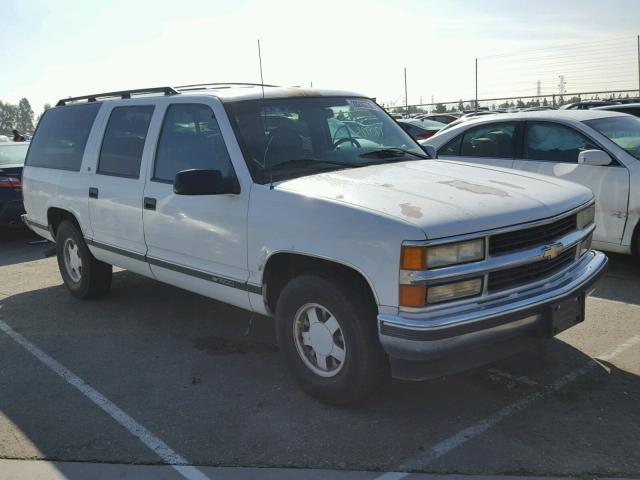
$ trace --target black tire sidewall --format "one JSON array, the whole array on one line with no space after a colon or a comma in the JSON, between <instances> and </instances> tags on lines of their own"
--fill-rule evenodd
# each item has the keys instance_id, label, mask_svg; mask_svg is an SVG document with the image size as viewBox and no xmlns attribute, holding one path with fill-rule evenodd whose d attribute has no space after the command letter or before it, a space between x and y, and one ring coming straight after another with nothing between
<instances>
[{"instance_id":1,"label":"black tire sidewall","mask_svg":"<svg viewBox=\"0 0 640 480\"><path fill-rule=\"evenodd\" d=\"M287 364L295 379L305 391L325 402L336 404L352 403L361 399L363 395L372 388L381 372L384 355L378 341L375 319L375 312L358 296L358 292L336 279L314 274L306 274L292 280L285 286L277 304L276 315L276 331L279 345ZM339 323L342 330L347 353L343 367L338 374L332 377L321 377L308 368L301 358L295 344L293 324L295 316L301 305L312 303L321 305L330 311Z\"/></svg>"},{"instance_id":2,"label":"black tire sidewall","mask_svg":"<svg viewBox=\"0 0 640 480\"><path fill-rule=\"evenodd\" d=\"M60 272L66 287L73 295L79 298L88 298L90 289L91 263L91 257L83 237L80 232L77 226L68 221L63 221L59 227L56 236L56 244L57 258ZM65 266L64 253L64 243L69 237L76 243L82 263L82 270L80 282L74 282L69 276Z\"/></svg>"}]
</instances>

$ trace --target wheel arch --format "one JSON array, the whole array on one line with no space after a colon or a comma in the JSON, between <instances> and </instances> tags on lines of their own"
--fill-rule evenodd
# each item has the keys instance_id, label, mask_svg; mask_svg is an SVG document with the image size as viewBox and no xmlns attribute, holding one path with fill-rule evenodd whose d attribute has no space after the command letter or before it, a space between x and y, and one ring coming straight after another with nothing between
<instances>
[{"instance_id":1,"label":"wheel arch","mask_svg":"<svg viewBox=\"0 0 640 480\"><path fill-rule=\"evenodd\" d=\"M636 225L632 236L631 245L632 255L636 256L636 257L640 258L640 220L639 220Z\"/></svg>"},{"instance_id":2,"label":"wheel arch","mask_svg":"<svg viewBox=\"0 0 640 480\"><path fill-rule=\"evenodd\" d=\"M77 218L75 214L68 210L63 208L50 206L47 210L47 220L50 232L55 241L57 231L59 226L63 220L68 220L75 224L82 233L83 231Z\"/></svg>"},{"instance_id":3,"label":"wheel arch","mask_svg":"<svg viewBox=\"0 0 640 480\"><path fill-rule=\"evenodd\" d=\"M268 312L274 313L277 302L283 288L292 278L306 272L315 272L332 275L342 275L353 280L358 287L366 294L377 309L379 301L376 291L369 277L357 267L349 263L309 253L282 250L272 252L264 262L262 285L264 302Z\"/></svg>"}]
</instances>

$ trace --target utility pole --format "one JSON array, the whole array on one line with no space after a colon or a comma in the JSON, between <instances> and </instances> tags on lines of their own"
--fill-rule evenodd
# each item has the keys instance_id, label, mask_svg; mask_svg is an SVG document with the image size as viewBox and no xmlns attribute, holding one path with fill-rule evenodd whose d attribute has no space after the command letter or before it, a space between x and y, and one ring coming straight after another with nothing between
<instances>
[{"instance_id":1,"label":"utility pole","mask_svg":"<svg viewBox=\"0 0 640 480\"><path fill-rule=\"evenodd\" d=\"M539 80L537 80L537 95L538 97L541 96L541 81Z\"/></svg>"},{"instance_id":2,"label":"utility pole","mask_svg":"<svg viewBox=\"0 0 640 480\"><path fill-rule=\"evenodd\" d=\"M408 110L408 104L407 85L407 81L406 66L404 69L404 77L405 97L405 110L407 114L409 113Z\"/></svg>"},{"instance_id":3,"label":"utility pole","mask_svg":"<svg viewBox=\"0 0 640 480\"><path fill-rule=\"evenodd\" d=\"M640 35L638 35L637 38L637 50L638 70L638 91L640 97Z\"/></svg>"},{"instance_id":4,"label":"utility pole","mask_svg":"<svg viewBox=\"0 0 640 480\"><path fill-rule=\"evenodd\" d=\"M475 104L474 111L477 112L478 110L478 60L476 57L475 62Z\"/></svg>"},{"instance_id":5,"label":"utility pole","mask_svg":"<svg viewBox=\"0 0 640 480\"><path fill-rule=\"evenodd\" d=\"M558 86L559 90L559 95L561 96L565 94L566 92L566 85L565 76L563 75L559 75L559 82Z\"/></svg>"}]
</instances>

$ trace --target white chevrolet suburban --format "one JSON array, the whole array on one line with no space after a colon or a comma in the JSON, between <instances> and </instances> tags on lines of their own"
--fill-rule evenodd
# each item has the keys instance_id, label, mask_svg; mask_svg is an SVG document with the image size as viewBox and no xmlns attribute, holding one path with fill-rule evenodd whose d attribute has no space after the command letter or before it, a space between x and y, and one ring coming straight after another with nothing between
<instances>
[{"instance_id":1,"label":"white chevrolet suburban","mask_svg":"<svg viewBox=\"0 0 640 480\"><path fill-rule=\"evenodd\" d=\"M109 291L113 265L264 315L274 315L279 345L291 373L306 391L327 402L350 403L367 396L389 367L396 378L421 379L474 365L525 340L552 336L584 319L585 298L607 265L607 256L590 249L595 203L589 189L557 179L493 167L430 159L393 119L368 98L353 93L241 84L209 84L124 91L64 99L43 115L29 148L23 180L26 225L55 244L61 276L70 292L78 298L100 297Z\"/></svg>"}]
</instances>

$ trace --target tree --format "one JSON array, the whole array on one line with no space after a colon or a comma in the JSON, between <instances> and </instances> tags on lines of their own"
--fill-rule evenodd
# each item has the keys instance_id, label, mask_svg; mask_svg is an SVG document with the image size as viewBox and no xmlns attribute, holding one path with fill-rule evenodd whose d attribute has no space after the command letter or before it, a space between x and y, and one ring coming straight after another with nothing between
<instances>
[{"instance_id":1,"label":"tree","mask_svg":"<svg viewBox=\"0 0 640 480\"><path fill-rule=\"evenodd\" d=\"M543 106L547 107L548 106L548 102L546 96L543 100Z\"/></svg>"},{"instance_id":2,"label":"tree","mask_svg":"<svg viewBox=\"0 0 640 480\"><path fill-rule=\"evenodd\" d=\"M442 113L446 112L446 106L441 103L437 103L434 111L437 113Z\"/></svg>"},{"instance_id":3,"label":"tree","mask_svg":"<svg viewBox=\"0 0 640 480\"><path fill-rule=\"evenodd\" d=\"M17 122L17 107L14 105L0 101L0 134L5 135L11 135L12 130Z\"/></svg>"},{"instance_id":4,"label":"tree","mask_svg":"<svg viewBox=\"0 0 640 480\"><path fill-rule=\"evenodd\" d=\"M33 132L34 128L34 113L29 102L26 98L22 98L19 102L17 108L16 124L15 128L21 133L29 132Z\"/></svg>"},{"instance_id":5,"label":"tree","mask_svg":"<svg viewBox=\"0 0 640 480\"><path fill-rule=\"evenodd\" d=\"M464 109L464 105L462 99L460 99L458 103L458 111L462 112Z\"/></svg>"}]
</instances>

